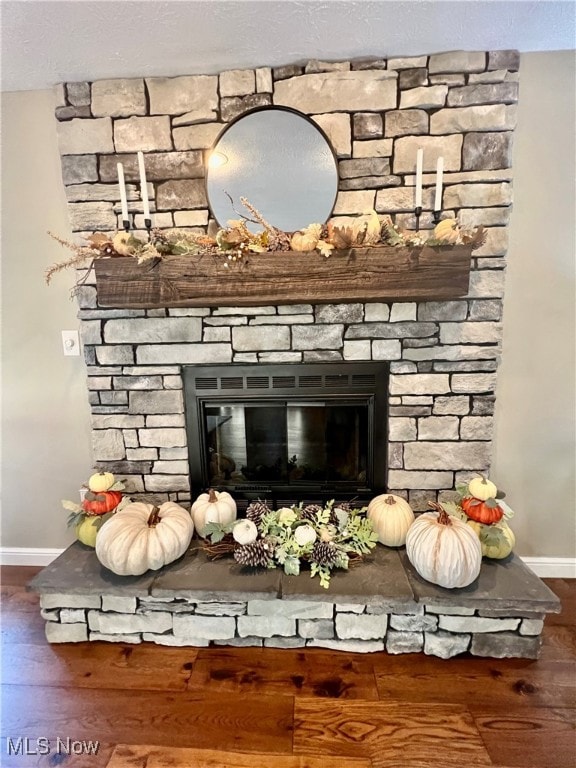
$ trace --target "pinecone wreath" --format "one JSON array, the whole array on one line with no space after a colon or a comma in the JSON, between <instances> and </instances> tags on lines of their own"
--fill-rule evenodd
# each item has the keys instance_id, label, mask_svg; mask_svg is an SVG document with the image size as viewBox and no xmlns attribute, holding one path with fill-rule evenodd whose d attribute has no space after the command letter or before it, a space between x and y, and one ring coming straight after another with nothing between
<instances>
[{"instance_id":1,"label":"pinecone wreath","mask_svg":"<svg viewBox=\"0 0 576 768\"><path fill-rule=\"evenodd\" d=\"M266 539L260 539L250 544L242 545L236 548L234 552L234 558L241 566L260 567L267 567L272 560L273 554L273 548L271 543Z\"/></svg>"},{"instance_id":2,"label":"pinecone wreath","mask_svg":"<svg viewBox=\"0 0 576 768\"><path fill-rule=\"evenodd\" d=\"M250 520L258 527L260 523L263 516L271 511L265 502L258 500L250 503L246 510L246 518Z\"/></svg>"},{"instance_id":3,"label":"pinecone wreath","mask_svg":"<svg viewBox=\"0 0 576 768\"><path fill-rule=\"evenodd\" d=\"M339 558L339 549L331 542L317 541L313 547L311 555L311 560L322 566L333 566Z\"/></svg>"}]
</instances>

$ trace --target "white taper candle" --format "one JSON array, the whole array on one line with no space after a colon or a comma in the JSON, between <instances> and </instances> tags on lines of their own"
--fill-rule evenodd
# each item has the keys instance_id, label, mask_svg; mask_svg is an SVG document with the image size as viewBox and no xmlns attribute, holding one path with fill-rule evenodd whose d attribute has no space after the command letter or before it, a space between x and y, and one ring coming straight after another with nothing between
<instances>
[{"instance_id":1,"label":"white taper candle","mask_svg":"<svg viewBox=\"0 0 576 768\"><path fill-rule=\"evenodd\" d=\"M422 184L423 162L423 149L418 149L417 153L416 170L416 179L415 202L415 208L422 208Z\"/></svg>"},{"instance_id":2,"label":"white taper candle","mask_svg":"<svg viewBox=\"0 0 576 768\"><path fill-rule=\"evenodd\" d=\"M436 177L435 196L434 207L434 211L442 211L442 201L443 179L444 160L442 156L437 159Z\"/></svg>"},{"instance_id":3,"label":"white taper candle","mask_svg":"<svg viewBox=\"0 0 576 768\"><path fill-rule=\"evenodd\" d=\"M121 163L117 163L118 181L120 193L122 216L123 221L129 221L128 214L128 210L124 174L123 166Z\"/></svg>"},{"instance_id":4,"label":"white taper candle","mask_svg":"<svg viewBox=\"0 0 576 768\"><path fill-rule=\"evenodd\" d=\"M143 152L139 150L138 155L138 160L140 180L141 190L141 197L143 204L143 213L145 219L150 219L150 214L149 201L147 187L147 183Z\"/></svg>"}]
</instances>

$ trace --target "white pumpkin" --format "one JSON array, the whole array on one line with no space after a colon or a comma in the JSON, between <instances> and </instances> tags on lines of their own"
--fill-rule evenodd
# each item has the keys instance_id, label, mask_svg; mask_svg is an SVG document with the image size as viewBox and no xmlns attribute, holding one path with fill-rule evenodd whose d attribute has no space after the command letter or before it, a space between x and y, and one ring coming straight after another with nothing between
<instances>
[{"instance_id":1,"label":"white pumpkin","mask_svg":"<svg viewBox=\"0 0 576 768\"><path fill-rule=\"evenodd\" d=\"M415 518L413 511L407 502L400 497L392 494L385 494L374 497L368 505L367 516L371 521L374 529L378 535L379 542L389 547L399 547L405 544L407 533Z\"/></svg>"},{"instance_id":2,"label":"white pumpkin","mask_svg":"<svg viewBox=\"0 0 576 768\"><path fill-rule=\"evenodd\" d=\"M485 501L491 498L496 498L497 494L497 486L487 478L482 475L471 480L468 485L468 491L471 496L482 501Z\"/></svg>"},{"instance_id":3,"label":"white pumpkin","mask_svg":"<svg viewBox=\"0 0 576 768\"><path fill-rule=\"evenodd\" d=\"M208 493L201 494L192 505L191 512L195 527L201 537L205 535L205 528L208 523L219 523L226 526L237 518L237 509L235 501L229 493L225 492L220 492L210 489Z\"/></svg>"},{"instance_id":4,"label":"white pumpkin","mask_svg":"<svg viewBox=\"0 0 576 768\"><path fill-rule=\"evenodd\" d=\"M447 588L460 588L470 585L477 577L481 569L482 552L479 538L467 524L453 516L449 516L439 505L433 505L439 512L424 513L417 518L409 529L406 539L406 550L408 558L419 574L426 580Z\"/></svg>"},{"instance_id":5,"label":"white pumpkin","mask_svg":"<svg viewBox=\"0 0 576 768\"><path fill-rule=\"evenodd\" d=\"M236 523L232 531L233 538L240 545L252 544L258 538L258 530L254 522L248 519L243 519Z\"/></svg>"},{"instance_id":6,"label":"white pumpkin","mask_svg":"<svg viewBox=\"0 0 576 768\"><path fill-rule=\"evenodd\" d=\"M194 530L194 525L191 517L187 510L173 502L166 502L159 507L143 502L132 502L117 512L101 526L96 539L96 554L101 564L118 575L140 575L149 570L157 570L179 558L188 549Z\"/></svg>"}]
</instances>

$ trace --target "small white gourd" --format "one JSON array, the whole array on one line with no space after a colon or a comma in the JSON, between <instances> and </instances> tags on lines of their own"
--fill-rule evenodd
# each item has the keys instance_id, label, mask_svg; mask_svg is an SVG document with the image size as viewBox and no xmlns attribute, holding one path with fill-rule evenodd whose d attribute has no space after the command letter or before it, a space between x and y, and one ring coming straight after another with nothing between
<instances>
[{"instance_id":1,"label":"small white gourd","mask_svg":"<svg viewBox=\"0 0 576 768\"><path fill-rule=\"evenodd\" d=\"M218 492L213 489L209 489L209 492L201 494L192 505L191 512L195 527L200 536L205 536L205 529L207 524L212 523L219 523L226 526L237 518L237 509L235 501L229 493L225 492Z\"/></svg>"}]
</instances>

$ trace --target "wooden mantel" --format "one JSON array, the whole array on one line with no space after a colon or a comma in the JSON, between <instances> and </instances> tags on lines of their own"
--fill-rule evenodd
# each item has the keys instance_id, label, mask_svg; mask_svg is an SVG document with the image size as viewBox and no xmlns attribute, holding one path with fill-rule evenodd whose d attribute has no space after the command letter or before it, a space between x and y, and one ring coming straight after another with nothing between
<instances>
[{"instance_id":1,"label":"wooden mantel","mask_svg":"<svg viewBox=\"0 0 576 768\"><path fill-rule=\"evenodd\" d=\"M215 255L167 256L160 261L150 261L139 265L135 259L130 257L97 259L95 263L98 303L100 307L133 308L243 306L312 303L374 302L445 300L464 296L468 293L471 256L471 246L459 245L439 247L384 247L358 248L334 252L327 259L316 252L269 252L246 256L236 262L227 261L223 254Z\"/></svg>"}]
</instances>

